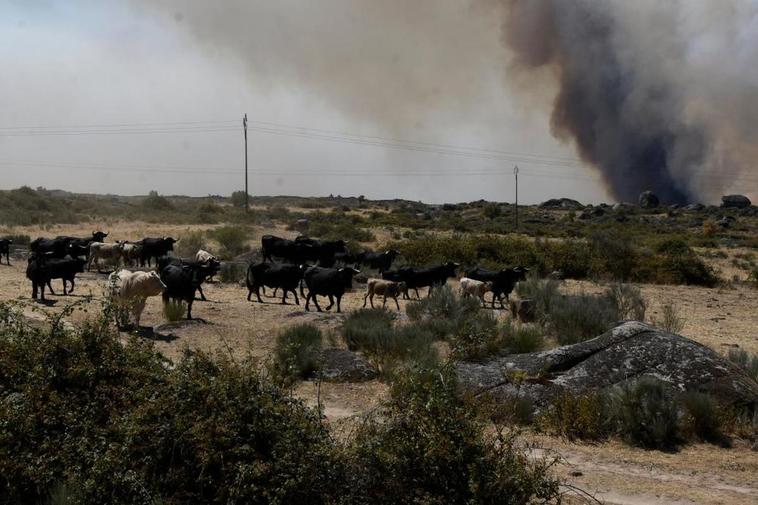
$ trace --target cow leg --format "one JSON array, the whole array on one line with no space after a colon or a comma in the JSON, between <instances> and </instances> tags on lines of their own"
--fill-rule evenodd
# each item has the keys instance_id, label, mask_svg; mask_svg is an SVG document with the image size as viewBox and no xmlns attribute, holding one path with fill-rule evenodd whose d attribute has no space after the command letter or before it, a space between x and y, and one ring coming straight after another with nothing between
<instances>
[{"instance_id":1,"label":"cow leg","mask_svg":"<svg viewBox=\"0 0 758 505\"><path fill-rule=\"evenodd\" d=\"M192 311L192 305L194 300L194 296L189 300L187 302L187 320L192 320L191 309Z\"/></svg>"},{"instance_id":2,"label":"cow leg","mask_svg":"<svg viewBox=\"0 0 758 505\"><path fill-rule=\"evenodd\" d=\"M71 286L69 290L69 294L73 293L75 286L75 277L72 277L69 282L70 282Z\"/></svg>"},{"instance_id":3,"label":"cow leg","mask_svg":"<svg viewBox=\"0 0 758 505\"><path fill-rule=\"evenodd\" d=\"M264 303L260 295L260 286L256 286L255 288L255 292L257 299L259 303Z\"/></svg>"},{"instance_id":4,"label":"cow leg","mask_svg":"<svg viewBox=\"0 0 758 505\"><path fill-rule=\"evenodd\" d=\"M201 301L207 301L207 300L203 292L202 287L203 286L198 286L198 292L200 293L200 297Z\"/></svg>"},{"instance_id":5,"label":"cow leg","mask_svg":"<svg viewBox=\"0 0 758 505\"><path fill-rule=\"evenodd\" d=\"M311 296L310 292L306 298L305 305L305 310L308 311L309 311L309 305Z\"/></svg>"},{"instance_id":6,"label":"cow leg","mask_svg":"<svg viewBox=\"0 0 758 505\"><path fill-rule=\"evenodd\" d=\"M369 293L366 293L365 297L364 295L364 303L362 307L365 308L366 306L369 295Z\"/></svg>"},{"instance_id":7,"label":"cow leg","mask_svg":"<svg viewBox=\"0 0 758 505\"><path fill-rule=\"evenodd\" d=\"M301 279L299 283L300 296L303 297L305 297L303 286L304 283L302 279Z\"/></svg>"},{"instance_id":8,"label":"cow leg","mask_svg":"<svg viewBox=\"0 0 758 505\"><path fill-rule=\"evenodd\" d=\"M63 292L64 296L68 294L67 289L67 282L65 278L63 280L62 278L63 288Z\"/></svg>"},{"instance_id":9,"label":"cow leg","mask_svg":"<svg viewBox=\"0 0 758 505\"><path fill-rule=\"evenodd\" d=\"M329 311L334 305L334 298L331 294L329 295L328 296L330 304L324 309L327 311Z\"/></svg>"},{"instance_id":10,"label":"cow leg","mask_svg":"<svg viewBox=\"0 0 758 505\"><path fill-rule=\"evenodd\" d=\"M283 288L283 293L282 302L280 302L284 305L287 305L287 290Z\"/></svg>"},{"instance_id":11,"label":"cow leg","mask_svg":"<svg viewBox=\"0 0 758 505\"><path fill-rule=\"evenodd\" d=\"M383 298L383 306L381 307L385 308L386 307L387 295L385 294Z\"/></svg>"},{"instance_id":12,"label":"cow leg","mask_svg":"<svg viewBox=\"0 0 758 505\"><path fill-rule=\"evenodd\" d=\"M277 295L278 289L280 288L276 287L275 286L272 296L273 297L275 298ZM264 294L265 296L265 291Z\"/></svg>"},{"instance_id":13,"label":"cow leg","mask_svg":"<svg viewBox=\"0 0 758 505\"><path fill-rule=\"evenodd\" d=\"M55 294L52 288L51 283L51 279L48 279L46 283L48 287L51 294L54 295L56 295ZM65 286L64 287L65 289Z\"/></svg>"},{"instance_id":14,"label":"cow leg","mask_svg":"<svg viewBox=\"0 0 758 505\"><path fill-rule=\"evenodd\" d=\"M293 289L291 290L295 298L295 302L298 306L299 305L299 301L297 291L296 289Z\"/></svg>"},{"instance_id":15,"label":"cow leg","mask_svg":"<svg viewBox=\"0 0 758 505\"><path fill-rule=\"evenodd\" d=\"M500 300L500 304L501 308L505 309L505 307L503 303L502 298ZM507 294L505 294L505 300L508 301L509 301L509 295Z\"/></svg>"},{"instance_id":16,"label":"cow leg","mask_svg":"<svg viewBox=\"0 0 758 505\"><path fill-rule=\"evenodd\" d=\"M132 310L134 317L137 331L140 327L141 316L144 310L146 303L146 299L139 299L134 301L133 309Z\"/></svg>"},{"instance_id":17,"label":"cow leg","mask_svg":"<svg viewBox=\"0 0 758 505\"><path fill-rule=\"evenodd\" d=\"M340 303L341 301L342 295L337 295L336 298L337 309L337 313L340 313L341 311Z\"/></svg>"},{"instance_id":18,"label":"cow leg","mask_svg":"<svg viewBox=\"0 0 758 505\"><path fill-rule=\"evenodd\" d=\"M38 286L36 282L32 281L32 285L33 289L32 294L32 298L36 300L38 297Z\"/></svg>"},{"instance_id":19,"label":"cow leg","mask_svg":"<svg viewBox=\"0 0 758 505\"><path fill-rule=\"evenodd\" d=\"M316 307L318 312L322 312L322 310L318 303L317 298L318 297L314 294L313 293L312 298L313 302ZM310 292L309 295L310 296L311 296Z\"/></svg>"},{"instance_id":20,"label":"cow leg","mask_svg":"<svg viewBox=\"0 0 758 505\"><path fill-rule=\"evenodd\" d=\"M248 286L248 290L247 301L251 301L251 299L253 291L252 287Z\"/></svg>"},{"instance_id":21,"label":"cow leg","mask_svg":"<svg viewBox=\"0 0 758 505\"><path fill-rule=\"evenodd\" d=\"M393 298L395 302L397 310L399 311L400 309L398 301L398 298L396 294Z\"/></svg>"}]
</instances>

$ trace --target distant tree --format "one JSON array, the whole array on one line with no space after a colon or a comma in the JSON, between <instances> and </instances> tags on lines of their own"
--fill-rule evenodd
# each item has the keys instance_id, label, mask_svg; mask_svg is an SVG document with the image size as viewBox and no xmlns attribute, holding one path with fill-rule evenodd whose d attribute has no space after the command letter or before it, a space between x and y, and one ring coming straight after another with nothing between
<instances>
[{"instance_id":1,"label":"distant tree","mask_svg":"<svg viewBox=\"0 0 758 505\"><path fill-rule=\"evenodd\" d=\"M151 190L145 200L141 203L144 207L155 210L162 210L174 208L171 202L163 196L159 195L157 191Z\"/></svg>"},{"instance_id":2,"label":"distant tree","mask_svg":"<svg viewBox=\"0 0 758 505\"><path fill-rule=\"evenodd\" d=\"M231 202L233 206L238 207L244 207L246 202L246 195L245 191L236 191L231 194Z\"/></svg>"},{"instance_id":3,"label":"distant tree","mask_svg":"<svg viewBox=\"0 0 758 505\"><path fill-rule=\"evenodd\" d=\"M493 219L501 215L501 211L500 206L496 203L488 203L483 207L483 212L484 216L490 219Z\"/></svg>"}]
</instances>

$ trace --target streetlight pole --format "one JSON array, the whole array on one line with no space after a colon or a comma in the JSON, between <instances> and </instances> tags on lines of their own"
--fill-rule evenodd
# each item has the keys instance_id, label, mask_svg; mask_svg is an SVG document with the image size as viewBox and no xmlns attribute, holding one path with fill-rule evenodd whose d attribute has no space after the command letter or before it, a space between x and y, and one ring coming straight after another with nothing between
<instances>
[{"instance_id":1,"label":"streetlight pole","mask_svg":"<svg viewBox=\"0 0 758 505\"><path fill-rule=\"evenodd\" d=\"M513 171L515 179L515 227L517 231L519 227L518 208L518 177L519 169L517 165L515 165Z\"/></svg>"},{"instance_id":2,"label":"streetlight pole","mask_svg":"<svg viewBox=\"0 0 758 505\"><path fill-rule=\"evenodd\" d=\"M249 201L248 178L248 154L247 131L247 114L245 113L243 120L244 145L245 151L244 157L245 161L245 208L247 212L249 209Z\"/></svg>"}]
</instances>

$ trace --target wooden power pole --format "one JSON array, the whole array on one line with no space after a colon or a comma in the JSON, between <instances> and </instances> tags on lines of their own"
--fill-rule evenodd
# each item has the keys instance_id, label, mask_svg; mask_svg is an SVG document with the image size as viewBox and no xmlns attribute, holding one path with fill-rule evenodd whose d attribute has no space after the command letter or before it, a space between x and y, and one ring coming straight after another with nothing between
<instances>
[{"instance_id":1,"label":"wooden power pole","mask_svg":"<svg viewBox=\"0 0 758 505\"><path fill-rule=\"evenodd\" d=\"M246 211L249 210L249 200L248 177L248 154L247 131L247 114L245 113L243 120L244 146L245 151L244 155L245 165L245 207Z\"/></svg>"},{"instance_id":2,"label":"wooden power pole","mask_svg":"<svg viewBox=\"0 0 758 505\"><path fill-rule=\"evenodd\" d=\"M515 227L517 231L519 227L518 208L518 177L519 169L517 165L515 165L513 171L515 178Z\"/></svg>"}]
</instances>

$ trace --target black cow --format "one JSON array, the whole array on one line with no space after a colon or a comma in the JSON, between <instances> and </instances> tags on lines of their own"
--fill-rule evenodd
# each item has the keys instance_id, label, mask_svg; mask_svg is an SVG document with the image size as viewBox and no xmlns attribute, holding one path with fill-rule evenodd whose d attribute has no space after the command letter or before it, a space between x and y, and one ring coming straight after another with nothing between
<instances>
[{"instance_id":1,"label":"black cow","mask_svg":"<svg viewBox=\"0 0 758 505\"><path fill-rule=\"evenodd\" d=\"M392 264L400 252L396 250L386 250L388 251L380 252L364 251L358 255L358 260L360 264L369 266L371 268L378 270L379 273L383 273L391 268Z\"/></svg>"},{"instance_id":2,"label":"black cow","mask_svg":"<svg viewBox=\"0 0 758 505\"><path fill-rule=\"evenodd\" d=\"M283 290L282 304L287 304L287 293L291 291L294 295L296 304L299 305L299 301L297 293L297 288L300 284L301 295L304 296L300 283L303 278L304 267L292 264L276 264L261 262L261 263L250 265L247 271L246 282L248 290L247 300L251 301L252 294L255 292L258 302L264 303L260 296L260 288L265 286Z\"/></svg>"},{"instance_id":3,"label":"black cow","mask_svg":"<svg viewBox=\"0 0 758 505\"><path fill-rule=\"evenodd\" d=\"M324 267L332 267L335 262L335 254L348 252L345 242L341 240L333 241L322 241L300 236L293 241L270 235L264 235L261 240L263 261L272 261L275 256L294 264L317 263Z\"/></svg>"},{"instance_id":4,"label":"black cow","mask_svg":"<svg viewBox=\"0 0 758 505\"><path fill-rule=\"evenodd\" d=\"M493 296L492 303L492 308L494 308L496 298L500 303L501 308L505 308L501 297L505 295L506 301L518 282L525 280L528 269L518 266L518 267L499 270L489 270L478 267L466 272L466 276L473 279L491 283Z\"/></svg>"},{"instance_id":5,"label":"black cow","mask_svg":"<svg viewBox=\"0 0 758 505\"><path fill-rule=\"evenodd\" d=\"M70 257L60 258L33 253L29 258L26 273L27 278L32 281L32 298L37 300L38 290L42 301L46 300L45 299L44 291L47 284L51 295L55 295L51 285L51 280L56 279L62 279L64 295L74 291L75 285L75 275L84 271L85 260ZM71 282L71 289L67 290L67 282Z\"/></svg>"},{"instance_id":6,"label":"black cow","mask_svg":"<svg viewBox=\"0 0 758 505\"><path fill-rule=\"evenodd\" d=\"M56 258L48 259L46 266L49 272L49 279L61 279L63 283L63 294L66 295L72 293L75 287L75 280L76 274L84 272L84 268L86 264L86 260L79 258L68 256L62 259ZM55 294L48 279L48 287L51 294ZM71 284L71 288L67 290L67 283Z\"/></svg>"},{"instance_id":7,"label":"black cow","mask_svg":"<svg viewBox=\"0 0 758 505\"><path fill-rule=\"evenodd\" d=\"M151 266L153 258L157 262L160 257L165 256L174 249L174 245L178 240L171 237L165 237L161 238L146 238L134 243L141 246L140 263L140 267Z\"/></svg>"},{"instance_id":8,"label":"black cow","mask_svg":"<svg viewBox=\"0 0 758 505\"><path fill-rule=\"evenodd\" d=\"M221 268L221 263L217 259L213 259L207 262L200 262L167 256L163 256L157 259L157 268L160 273L163 269L170 265L183 266L193 268L196 266L208 266L209 275L201 281L205 282L211 277L218 274ZM201 286L200 284L197 289L200 295L200 301L207 301Z\"/></svg>"},{"instance_id":9,"label":"black cow","mask_svg":"<svg viewBox=\"0 0 758 505\"><path fill-rule=\"evenodd\" d=\"M341 311L340 303L342 297L347 289L352 286L352 282L353 276L361 272L349 267L336 269L332 268L314 267L310 267L305 271L304 276L305 282L309 290L306 300L305 310L309 310L309 304L312 299L318 311L322 311L317 301L317 295L325 296L329 297L330 303L326 310L329 311L334 304L334 298L336 298L337 312Z\"/></svg>"},{"instance_id":10,"label":"black cow","mask_svg":"<svg viewBox=\"0 0 758 505\"><path fill-rule=\"evenodd\" d=\"M0 263L3 255L7 258L6 259L7 265L10 266L9 256L10 252L10 246L12 245L13 241L9 239L0 239Z\"/></svg>"},{"instance_id":11,"label":"black cow","mask_svg":"<svg viewBox=\"0 0 758 505\"><path fill-rule=\"evenodd\" d=\"M424 268L405 267L401 268L395 272L384 272L382 277L388 280L392 280L396 282L405 282L406 286L408 290L412 289L416 292L417 298L420 298L417 288L428 287L428 297L434 288L444 285L448 278L452 278L456 276L456 269L460 264L452 262L448 262L444 264L432 267Z\"/></svg>"},{"instance_id":12,"label":"black cow","mask_svg":"<svg viewBox=\"0 0 758 505\"><path fill-rule=\"evenodd\" d=\"M164 304L171 300L177 300L187 302L187 319L192 320L191 310L193 302L195 299L195 294L205 279L212 275L213 270L213 266L203 263L191 263L178 265L174 264L168 265L160 271L160 277L166 288L163 294L163 298Z\"/></svg>"},{"instance_id":13,"label":"black cow","mask_svg":"<svg viewBox=\"0 0 758 505\"><path fill-rule=\"evenodd\" d=\"M31 253L35 254L40 257L44 255L48 257L63 258L68 254L68 240L59 238L51 239L40 237L30 243L29 248Z\"/></svg>"},{"instance_id":14,"label":"black cow","mask_svg":"<svg viewBox=\"0 0 758 505\"><path fill-rule=\"evenodd\" d=\"M94 242L104 242L107 235L109 234L101 231L92 232L92 236L88 238L81 238L69 236L59 236L54 240L61 240L65 242L67 253L73 257L82 256L88 259L90 244Z\"/></svg>"}]
</instances>

